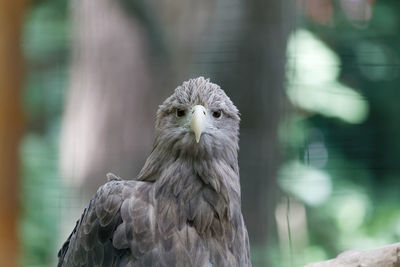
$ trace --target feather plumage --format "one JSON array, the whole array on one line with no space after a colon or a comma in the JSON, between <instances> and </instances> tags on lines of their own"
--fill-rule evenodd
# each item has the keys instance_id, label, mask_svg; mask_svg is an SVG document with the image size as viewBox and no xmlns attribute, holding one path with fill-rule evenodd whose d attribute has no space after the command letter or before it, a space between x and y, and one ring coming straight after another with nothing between
<instances>
[{"instance_id":1,"label":"feather plumage","mask_svg":"<svg viewBox=\"0 0 400 267\"><path fill-rule=\"evenodd\" d=\"M219 87L202 77L190 80L177 88L172 96L161 105L157 113L155 142L151 153L138 177L131 181L125 181L113 174L107 174L108 182L100 188L91 200L71 234L59 252L59 266L199 266L251 266L250 262L248 237L241 212L239 174L237 160L239 118L237 109ZM178 119L174 112L177 108L188 110L195 105L202 105L211 112L216 109L221 110L223 114L222 119L207 117L209 124L198 143L183 119Z\"/></svg>"}]
</instances>

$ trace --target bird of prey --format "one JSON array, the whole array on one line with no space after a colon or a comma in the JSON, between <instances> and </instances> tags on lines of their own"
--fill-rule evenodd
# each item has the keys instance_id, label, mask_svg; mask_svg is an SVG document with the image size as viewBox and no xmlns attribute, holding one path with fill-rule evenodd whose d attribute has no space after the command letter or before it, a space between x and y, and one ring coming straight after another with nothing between
<instances>
[{"instance_id":1,"label":"bird of prey","mask_svg":"<svg viewBox=\"0 0 400 267\"><path fill-rule=\"evenodd\" d=\"M248 236L241 211L239 173L237 157L238 152L239 112L230 99L220 87L206 79L200 77L185 82L176 88L173 94L160 105L156 116L154 145L152 151L139 174L134 180L124 180L109 173L107 183L99 188L84 211L71 234L58 253L59 261L58 266L128 266L193 267L214 266L251 266Z\"/></svg>"}]
</instances>

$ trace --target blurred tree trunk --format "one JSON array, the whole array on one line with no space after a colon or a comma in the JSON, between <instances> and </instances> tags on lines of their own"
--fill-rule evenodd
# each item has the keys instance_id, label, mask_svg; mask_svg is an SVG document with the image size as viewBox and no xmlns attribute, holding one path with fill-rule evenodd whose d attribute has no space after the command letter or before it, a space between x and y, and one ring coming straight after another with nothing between
<instances>
[{"instance_id":1,"label":"blurred tree trunk","mask_svg":"<svg viewBox=\"0 0 400 267\"><path fill-rule=\"evenodd\" d=\"M20 102L20 97L22 77L22 63L20 47L21 47L20 40L21 25L25 8L25 1L19 0L13 1L1 0L0 5L0 113L0 193L1 197L0 206L0 261L2 266L8 266L12 267L18 265L18 252L19 248L17 230L17 220L19 208L18 200L19 160L18 146L22 129L22 114Z\"/></svg>"},{"instance_id":2,"label":"blurred tree trunk","mask_svg":"<svg viewBox=\"0 0 400 267\"><path fill-rule=\"evenodd\" d=\"M112 0L76 0L71 2L73 33L71 75L67 101L66 115L63 120L63 126L61 148L61 160L63 175L69 183L82 189L85 197L89 197L97 190L98 186L106 182L105 174L111 171L127 179L134 178L142 166L147 155L151 148L154 108L151 86L152 82L149 65L148 44L144 30L138 21L130 17L121 7L118 1Z\"/></svg>"},{"instance_id":3,"label":"blurred tree trunk","mask_svg":"<svg viewBox=\"0 0 400 267\"><path fill-rule=\"evenodd\" d=\"M242 121L241 126L239 163L241 170L242 198L242 208L252 244L252 251L256 251L257 247L265 248L271 228L276 201L277 189L275 180L277 168L280 160L278 148L278 124L283 112L285 105L284 89L286 53L286 44L293 19L294 7L288 1L260 0L252 0L242 3L243 12L237 41L237 60L221 71L217 80L222 80L222 85L240 109ZM264 258L252 264L256 266L267 266Z\"/></svg>"},{"instance_id":4,"label":"blurred tree trunk","mask_svg":"<svg viewBox=\"0 0 400 267\"><path fill-rule=\"evenodd\" d=\"M154 115L156 110L151 88L154 79L150 73L149 45L145 30L137 19L130 17L117 0L75 0L70 2L72 20L72 58L70 72L70 83L68 92L66 109L62 124L62 133L60 147L61 174L66 182L73 188L72 193L63 214L61 239L65 240L83 209L99 186L106 182L106 173L112 172L126 179L132 179L137 175L151 149Z\"/></svg>"}]
</instances>

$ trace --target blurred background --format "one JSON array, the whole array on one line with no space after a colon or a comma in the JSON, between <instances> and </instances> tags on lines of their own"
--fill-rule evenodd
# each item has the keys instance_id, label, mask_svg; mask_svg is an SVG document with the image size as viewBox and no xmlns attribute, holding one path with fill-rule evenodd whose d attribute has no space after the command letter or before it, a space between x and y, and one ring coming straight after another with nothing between
<instances>
[{"instance_id":1,"label":"blurred background","mask_svg":"<svg viewBox=\"0 0 400 267\"><path fill-rule=\"evenodd\" d=\"M199 76L209 77L226 91L241 112L240 158L242 193L242 208L250 237L253 266L293 267L334 257L343 250L374 248L400 240L400 89L400 16L400 2L396 0L281 0L206 0L202 1L138 0L0 0L0 261L3 266L56 266L58 250L72 230L84 207L97 188L106 181L105 174L111 171L127 179L135 178L151 149L154 116L158 106L182 81Z\"/></svg>"}]
</instances>

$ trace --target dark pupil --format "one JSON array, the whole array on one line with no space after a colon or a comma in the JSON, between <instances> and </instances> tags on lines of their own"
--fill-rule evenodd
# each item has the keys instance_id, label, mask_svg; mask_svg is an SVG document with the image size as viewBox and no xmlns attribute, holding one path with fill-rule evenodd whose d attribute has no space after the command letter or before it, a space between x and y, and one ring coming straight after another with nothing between
<instances>
[{"instance_id":1,"label":"dark pupil","mask_svg":"<svg viewBox=\"0 0 400 267\"><path fill-rule=\"evenodd\" d=\"M213 117L218 118L221 116L221 110L218 110L213 112Z\"/></svg>"},{"instance_id":2,"label":"dark pupil","mask_svg":"<svg viewBox=\"0 0 400 267\"><path fill-rule=\"evenodd\" d=\"M185 110L181 109L177 109L176 113L178 117L181 117L185 115Z\"/></svg>"}]
</instances>

